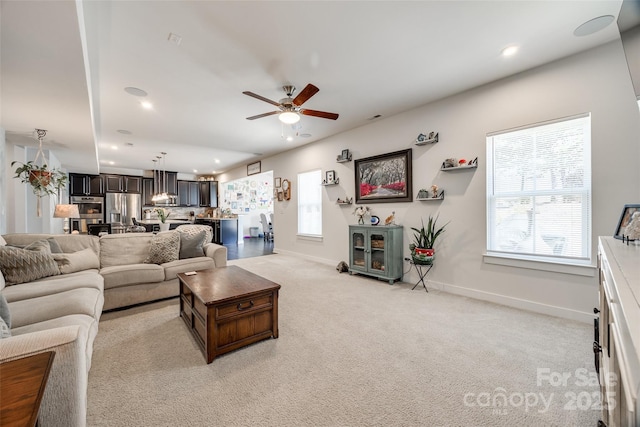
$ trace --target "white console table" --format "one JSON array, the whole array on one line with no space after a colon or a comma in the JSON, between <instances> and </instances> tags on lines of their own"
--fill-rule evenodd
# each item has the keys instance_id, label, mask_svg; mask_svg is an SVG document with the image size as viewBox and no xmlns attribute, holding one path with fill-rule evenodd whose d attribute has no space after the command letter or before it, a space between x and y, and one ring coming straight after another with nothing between
<instances>
[{"instance_id":1,"label":"white console table","mask_svg":"<svg viewBox=\"0 0 640 427\"><path fill-rule=\"evenodd\" d=\"M598 264L600 275L600 283L599 292L600 296L598 341L593 343L600 369L599 375L602 395L602 418L599 425L610 427L640 427L640 247L633 244L627 244L612 237L599 237Z\"/></svg>"}]
</instances>

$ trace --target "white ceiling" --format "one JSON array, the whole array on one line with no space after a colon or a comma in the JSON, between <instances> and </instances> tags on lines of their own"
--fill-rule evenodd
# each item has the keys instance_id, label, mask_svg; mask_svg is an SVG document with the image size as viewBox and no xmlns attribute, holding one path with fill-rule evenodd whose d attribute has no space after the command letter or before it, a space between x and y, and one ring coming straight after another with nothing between
<instances>
[{"instance_id":1,"label":"white ceiling","mask_svg":"<svg viewBox=\"0 0 640 427\"><path fill-rule=\"evenodd\" d=\"M596 34L578 38L572 32L581 24L602 14L617 17L622 1L289 1L77 1L1 1L1 122L10 143L31 144L34 127L49 130L45 143L70 171L96 173L101 168L151 169L154 156L166 150L166 169L186 173L211 174L369 123L369 118L378 114L387 117L467 89L597 46L619 37L615 22ZM246 117L275 110L272 105L242 94L246 90L276 101L283 97L282 84L294 84L300 92L308 82L321 89L303 107L341 114L337 121L305 116L301 117L299 135L290 143L281 138L283 128L275 115L248 122ZM123 91L130 86L145 90L154 109L148 111L140 107L140 99ZM507 59L499 55L504 47L514 44L520 46L518 54ZM183 38L179 45L168 40L170 32ZM117 130L130 130L131 136Z\"/></svg>"}]
</instances>

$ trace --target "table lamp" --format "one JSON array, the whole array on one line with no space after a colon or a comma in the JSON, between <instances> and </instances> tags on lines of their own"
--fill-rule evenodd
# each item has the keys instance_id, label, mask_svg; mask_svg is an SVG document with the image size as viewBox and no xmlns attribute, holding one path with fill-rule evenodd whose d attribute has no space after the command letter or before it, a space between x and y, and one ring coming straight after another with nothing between
<instances>
[{"instance_id":1,"label":"table lamp","mask_svg":"<svg viewBox=\"0 0 640 427\"><path fill-rule=\"evenodd\" d=\"M79 212L78 205L70 204L56 204L53 218L64 218L63 229L64 233L67 234L70 228L69 225L69 218L79 218L80 216Z\"/></svg>"}]
</instances>

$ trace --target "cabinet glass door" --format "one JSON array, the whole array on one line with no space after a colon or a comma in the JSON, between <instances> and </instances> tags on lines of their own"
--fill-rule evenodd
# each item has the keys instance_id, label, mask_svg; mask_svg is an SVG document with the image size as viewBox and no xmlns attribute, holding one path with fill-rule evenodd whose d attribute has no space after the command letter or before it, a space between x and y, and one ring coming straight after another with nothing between
<instances>
[{"instance_id":1,"label":"cabinet glass door","mask_svg":"<svg viewBox=\"0 0 640 427\"><path fill-rule=\"evenodd\" d=\"M361 267L362 268L366 268L365 259L365 235L361 232L354 232L352 236L352 260L353 266Z\"/></svg>"},{"instance_id":2,"label":"cabinet glass door","mask_svg":"<svg viewBox=\"0 0 640 427\"><path fill-rule=\"evenodd\" d=\"M385 271L385 247L386 241L384 233L370 233L370 249L371 253L369 270L377 270L383 272Z\"/></svg>"}]
</instances>

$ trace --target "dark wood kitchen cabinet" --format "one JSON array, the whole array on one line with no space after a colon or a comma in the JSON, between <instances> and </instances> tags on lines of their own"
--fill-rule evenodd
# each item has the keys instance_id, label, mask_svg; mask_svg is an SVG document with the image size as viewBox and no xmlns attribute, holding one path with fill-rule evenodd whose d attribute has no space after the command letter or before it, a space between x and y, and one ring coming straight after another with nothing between
<instances>
[{"instance_id":1,"label":"dark wood kitchen cabinet","mask_svg":"<svg viewBox=\"0 0 640 427\"><path fill-rule=\"evenodd\" d=\"M142 193L142 177L138 176L110 175L104 175L104 180L106 188L106 192L114 192L137 193Z\"/></svg>"},{"instance_id":2,"label":"dark wood kitchen cabinet","mask_svg":"<svg viewBox=\"0 0 640 427\"><path fill-rule=\"evenodd\" d=\"M200 201L199 188L198 182L194 181L182 181L177 181L178 191L177 193L178 197L178 205L188 207L199 206Z\"/></svg>"},{"instance_id":3,"label":"dark wood kitchen cabinet","mask_svg":"<svg viewBox=\"0 0 640 427\"><path fill-rule=\"evenodd\" d=\"M199 181L199 202L201 207L218 207L218 199L217 195L218 183L217 181Z\"/></svg>"},{"instance_id":4,"label":"dark wood kitchen cabinet","mask_svg":"<svg viewBox=\"0 0 640 427\"><path fill-rule=\"evenodd\" d=\"M104 196L104 188L102 176L98 175L79 174L75 173L69 173L69 192L70 196L86 196L90 195L95 196Z\"/></svg>"}]
</instances>

